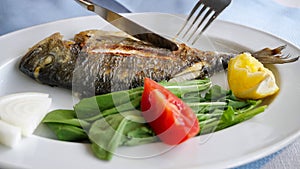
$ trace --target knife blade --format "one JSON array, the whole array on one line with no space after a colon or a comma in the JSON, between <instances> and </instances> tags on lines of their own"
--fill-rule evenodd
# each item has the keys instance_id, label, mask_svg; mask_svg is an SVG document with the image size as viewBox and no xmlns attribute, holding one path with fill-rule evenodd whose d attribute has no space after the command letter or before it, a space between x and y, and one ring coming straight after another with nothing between
<instances>
[{"instance_id":1,"label":"knife blade","mask_svg":"<svg viewBox=\"0 0 300 169\"><path fill-rule=\"evenodd\" d=\"M88 10L93 12L104 18L106 20L111 24L119 29L132 36L140 40L150 43L155 46L158 47L162 48L166 48L172 51L174 51L178 50L178 48L177 44L170 40L160 35L155 33L150 30L123 16L106 8L100 6L90 1L86 0L75 0L75 1Z\"/></svg>"}]
</instances>

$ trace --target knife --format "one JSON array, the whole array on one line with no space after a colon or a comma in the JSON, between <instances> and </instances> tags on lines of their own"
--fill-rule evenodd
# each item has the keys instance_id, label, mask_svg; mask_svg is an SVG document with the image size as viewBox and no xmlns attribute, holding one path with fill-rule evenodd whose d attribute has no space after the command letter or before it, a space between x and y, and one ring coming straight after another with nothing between
<instances>
[{"instance_id":1,"label":"knife","mask_svg":"<svg viewBox=\"0 0 300 169\"><path fill-rule=\"evenodd\" d=\"M97 14L102 17L114 26L118 28L128 34L140 40L150 43L155 46L157 47L171 49L169 50L174 51L178 50L178 48L177 44L172 41L157 34L144 27L125 17L104 7L102 7L90 1L86 0L75 0L75 1L88 10L93 12ZM118 22L114 21L118 19Z\"/></svg>"},{"instance_id":2,"label":"knife","mask_svg":"<svg viewBox=\"0 0 300 169\"><path fill-rule=\"evenodd\" d=\"M93 0L88 2L93 2L93 3L98 5L115 12L118 13L131 13L131 11L115 0Z\"/></svg>"}]
</instances>

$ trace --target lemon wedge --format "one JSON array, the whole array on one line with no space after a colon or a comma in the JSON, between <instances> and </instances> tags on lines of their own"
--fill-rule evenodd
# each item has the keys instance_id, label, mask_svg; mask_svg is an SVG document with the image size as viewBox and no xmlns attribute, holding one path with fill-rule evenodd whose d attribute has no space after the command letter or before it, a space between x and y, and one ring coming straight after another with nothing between
<instances>
[{"instance_id":1,"label":"lemon wedge","mask_svg":"<svg viewBox=\"0 0 300 169\"><path fill-rule=\"evenodd\" d=\"M264 65L255 58L248 53L243 53L230 60L228 66L228 78L227 76L229 86L235 96L244 99L260 99L274 94L279 91L279 87L277 86L274 74L268 69L264 67Z\"/></svg>"}]
</instances>

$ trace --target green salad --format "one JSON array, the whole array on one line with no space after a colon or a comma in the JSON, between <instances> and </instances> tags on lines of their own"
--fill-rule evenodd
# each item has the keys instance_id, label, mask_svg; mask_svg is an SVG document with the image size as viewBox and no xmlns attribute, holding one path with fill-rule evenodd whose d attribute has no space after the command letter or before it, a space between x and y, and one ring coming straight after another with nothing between
<instances>
[{"instance_id":1,"label":"green salad","mask_svg":"<svg viewBox=\"0 0 300 169\"><path fill-rule=\"evenodd\" d=\"M105 94L83 99L75 105L73 110L64 110L60 109L49 112L43 120L43 121L56 135L59 140L75 142L82 142L91 144L91 148L95 156L102 160L110 160L118 146L133 146L161 141L146 121L141 113L140 107L141 99L143 91L143 87L138 87L133 89ZM191 108L196 115L200 129L198 136L218 131L247 120L260 113L266 109L267 105L260 105L263 100L241 100L235 97L232 92L217 85L212 85L210 79L203 79L201 80L193 80L179 83L163 82L159 83L179 98Z\"/></svg>"}]
</instances>

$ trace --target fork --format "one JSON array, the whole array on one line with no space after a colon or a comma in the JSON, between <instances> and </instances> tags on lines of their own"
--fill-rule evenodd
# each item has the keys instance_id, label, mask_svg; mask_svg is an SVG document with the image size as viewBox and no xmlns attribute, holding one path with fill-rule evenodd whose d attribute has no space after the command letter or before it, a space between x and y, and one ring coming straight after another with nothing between
<instances>
[{"instance_id":1,"label":"fork","mask_svg":"<svg viewBox=\"0 0 300 169\"><path fill-rule=\"evenodd\" d=\"M180 37L179 36L187 25L195 13L198 9L200 7L198 14L194 17L194 19L181 38L185 38L188 33L188 31L189 33L194 26L195 28L188 38L187 41L188 42L190 41L197 31L197 30L200 32L197 35L194 39L192 43L192 46L200 37L200 36L206 29L222 11L231 3L231 0L199 0L197 4L194 7L188 16L184 24L177 34L176 33L176 37ZM206 19L208 19L208 20L201 30L199 31L198 28L199 29ZM202 16L203 14L202 20L197 22L197 21L201 15ZM198 23L197 27L195 25Z\"/></svg>"}]
</instances>

